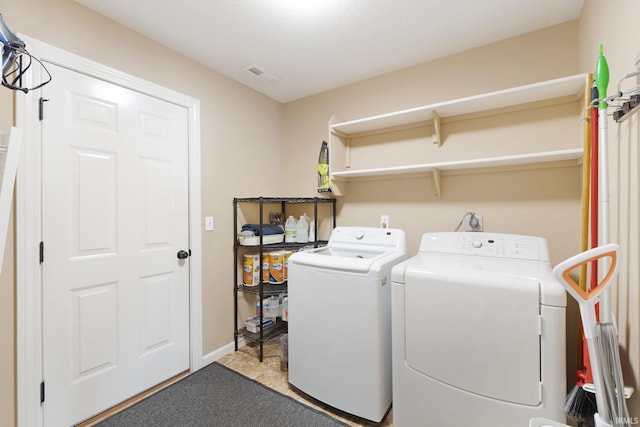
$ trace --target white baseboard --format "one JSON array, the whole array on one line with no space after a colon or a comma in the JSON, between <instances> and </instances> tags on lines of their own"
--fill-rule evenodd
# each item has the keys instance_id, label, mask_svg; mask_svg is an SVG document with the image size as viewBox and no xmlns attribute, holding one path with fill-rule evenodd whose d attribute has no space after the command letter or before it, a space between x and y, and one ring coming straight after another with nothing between
<instances>
[{"instance_id":1,"label":"white baseboard","mask_svg":"<svg viewBox=\"0 0 640 427\"><path fill-rule=\"evenodd\" d=\"M229 354L235 351L235 344L236 343L232 342L211 352L203 356L202 361L202 367L207 366L228 354ZM238 349L246 345L246 341L241 337L238 341Z\"/></svg>"}]
</instances>

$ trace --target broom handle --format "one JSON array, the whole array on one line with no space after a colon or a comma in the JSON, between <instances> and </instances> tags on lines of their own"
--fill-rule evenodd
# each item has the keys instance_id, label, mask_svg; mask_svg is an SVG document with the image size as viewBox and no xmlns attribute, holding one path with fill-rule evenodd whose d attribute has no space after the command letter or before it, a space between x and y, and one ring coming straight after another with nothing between
<instances>
[{"instance_id":1,"label":"broom handle","mask_svg":"<svg viewBox=\"0 0 640 427\"><path fill-rule=\"evenodd\" d=\"M599 207L598 198L598 129L598 106L589 108L590 120L590 200L589 212L590 218L590 240L589 249L597 248L598 244L598 211ZM593 383L593 370L590 361L589 349L583 332L582 351L583 365L585 369L585 382L589 383ZM594 260L589 264L590 270L589 283L585 291L596 288L598 284L598 260ZM598 98L597 89L593 86L593 90L590 94L590 102Z\"/></svg>"},{"instance_id":2,"label":"broom handle","mask_svg":"<svg viewBox=\"0 0 640 427\"><path fill-rule=\"evenodd\" d=\"M590 191L591 143L591 129L589 117L586 117L583 125L583 153L582 176L581 213L581 251L583 252L589 249L589 197ZM585 113L589 115L591 99L590 98L591 90L590 90L593 77L591 73L586 76L585 87L585 100L584 98ZM582 289L587 290L587 266L583 265L580 269L579 283Z\"/></svg>"},{"instance_id":3,"label":"broom handle","mask_svg":"<svg viewBox=\"0 0 640 427\"><path fill-rule=\"evenodd\" d=\"M591 87L593 80L593 73L588 73L585 80L585 84L584 105L586 117L583 123L583 153L582 176L581 213L581 251L583 252L589 249L589 221L591 178L591 148L592 130L590 114L591 110L590 106L591 102ZM577 371L578 381L584 383L584 379L590 374L590 367L584 335L582 331L582 323L579 326L579 339L577 345L577 352L578 358L577 365ZM587 264L581 266L579 274L579 285L585 292L588 288Z\"/></svg>"}]
</instances>

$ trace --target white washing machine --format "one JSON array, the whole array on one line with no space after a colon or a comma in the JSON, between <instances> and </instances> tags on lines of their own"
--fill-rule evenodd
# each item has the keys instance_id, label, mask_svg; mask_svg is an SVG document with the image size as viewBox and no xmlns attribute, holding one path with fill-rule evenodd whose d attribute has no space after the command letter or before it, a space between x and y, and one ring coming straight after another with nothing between
<instances>
[{"instance_id":1,"label":"white washing machine","mask_svg":"<svg viewBox=\"0 0 640 427\"><path fill-rule=\"evenodd\" d=\"M333 230L327 245L322 248L291 254L288 265L288 301L289 319L288 354L289 384L307 396L353 416L375 422L380 422L390 407L392 398L391 345L391 267L407 258L405 232L398 229L355 227L338 227Z\"/></svg>"},{"instance_id":2,"label":"white washing machine","mask_svg":"<svg viewBox=\"0 0 640 427\"><path fill-rule=\"evenodd\" d=\"M540 417L564 422L565 415L562 408L566 394L565 326L566 292L553 276L545 238L487 233L427 233L422 236L419 253L392 269L393 397L393 427L412 427L418 425L446 427L473 425L499 427L527 426L531 418Z\"/></svg>"}]
</instances>

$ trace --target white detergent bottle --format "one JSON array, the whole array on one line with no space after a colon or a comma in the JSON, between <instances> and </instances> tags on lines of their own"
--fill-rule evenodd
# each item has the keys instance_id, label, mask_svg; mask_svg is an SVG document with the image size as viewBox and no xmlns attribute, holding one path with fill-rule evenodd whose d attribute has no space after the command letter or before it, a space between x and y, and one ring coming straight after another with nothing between
<instances>
[{"instance_id":1,"label":"white detergent bottle","mask_svg":"<svg viewBox=\"0 0 640 427\"><path fill-rule=\"evenodd\" d=\"M293 216L289 216L286 222L285 223L285 242L292 243L298 241L296 240L297 234L297 224L296 220Z\"/></svg>"},{"instance_id":2,"label":"white detergent bottle","mask_svg":"<svg viewBox=\"0 0 640 427\"><path fill-rule=\"evenodd\" d=\"M314 225L314 219L308 216L305 211L303 215L303 216L307 223L308 237L308 241L311 242L315 241Z\"/></svg>"},{"instance_id":3,"label":"white detergent bottle","mask_svg":"<svg viewBox=\"0 0 640 427\"><path fill-rule=\"evenodd\" d=\"M315 234L315 223L314 219L311 219L309 222L309 242L315 242L316 239Z\"/></svg>"},{"instance_id":4,"label":"white detergent bottle","mask_svg":"<svg viewBox=\"0 0 640 427\"><path fill-rule=\"evenodd\" d=\"M299 220L297 221L296 234L296 241L299 243L305 243L309 241L308 230L308 224L304 216L305 215L301 215Z\"/></svg>"}]
</instances>

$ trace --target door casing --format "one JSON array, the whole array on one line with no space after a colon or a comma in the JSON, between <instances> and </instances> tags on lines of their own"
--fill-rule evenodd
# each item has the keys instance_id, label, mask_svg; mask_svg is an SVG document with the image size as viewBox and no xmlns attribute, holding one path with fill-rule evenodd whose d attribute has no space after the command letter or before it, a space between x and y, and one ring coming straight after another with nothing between
<instances>
[{"instance_id":1,"label":"door casing","mask_svg":"<svg viewBox=\"0 0 640 427\"><path fill-rule=\"evenodd\" d=\"M24 130L22 149L16 179L15 217L16 235L16 380L17 426L42 426L44 422L42 407L40 403L40 385L43 380L42 363L42 278L37 247L41 240L41 198L42 194L41 177L41 126L38 116L40 91L33 91L26 94L16 93L16 126ZM202 267L200 215L201 206L200 133L200 101L196 99L114 69L20 34L34 57L94 77L185 107L188 111L189 187L189 236L191 253L190 266L190 320L190 368L193 373L202 367ZM40 82L39 67L35 66L27 79Z\"/></svg>"}]
</instances>

